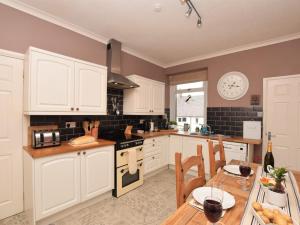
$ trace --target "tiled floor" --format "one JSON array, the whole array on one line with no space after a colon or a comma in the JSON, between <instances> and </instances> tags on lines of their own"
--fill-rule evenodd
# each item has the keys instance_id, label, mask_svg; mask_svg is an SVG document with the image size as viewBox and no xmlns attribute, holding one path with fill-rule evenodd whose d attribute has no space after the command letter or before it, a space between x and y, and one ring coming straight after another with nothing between
<instances>
[{"instance_id":1,"label":"tiled floor","mask_svg":"<svg viewBox=\"0 0 300 225\"><path fill-rule=\"evenodd\" d=\"M54 223L56 225L158 225L167 218L170 214L176 210L175 178L175 174L173 170L166 170L147 179L146 180L143 186L129 193L118 199L114 198L107 199L64 218ZM0 221L0 225L29 225L24 215L20 214L19 215Z\"/></svg>"}]
</instances>

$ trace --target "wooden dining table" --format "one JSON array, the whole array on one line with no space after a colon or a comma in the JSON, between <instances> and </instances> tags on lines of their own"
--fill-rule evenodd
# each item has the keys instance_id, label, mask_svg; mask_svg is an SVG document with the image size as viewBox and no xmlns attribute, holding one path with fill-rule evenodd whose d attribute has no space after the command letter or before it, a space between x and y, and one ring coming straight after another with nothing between
<instances>
[{"instance_id":1,"label":"wooden dining table","mask_svg":"<svg viewBox=\"0 0 300 225\"><path fill-rule=\"evenodd\" d=\"M251 190L247 191L242 190L240 185L237 181L239 178L235 176L229 175L221 171L211 179L207 182L206 186L210 186L212 183L221 183L225 191L231 194L235 197L236 203L234 207L227 210L224 216L220 221L225 225L240 225L245 209ZM166 225L206 225L208 221L202 211L195 208L190 205L187 202L179 208L167 219L161 224ZM250 176L248 181L251 188L255 180L256 172L259 165L252 162L251 167L254 171L254 175ZM300 186L300 172L293 172L297 182L299 188ZM234 160L229 163L232 164L239 164L240 161Z\"/></svg>"}]
</instances>

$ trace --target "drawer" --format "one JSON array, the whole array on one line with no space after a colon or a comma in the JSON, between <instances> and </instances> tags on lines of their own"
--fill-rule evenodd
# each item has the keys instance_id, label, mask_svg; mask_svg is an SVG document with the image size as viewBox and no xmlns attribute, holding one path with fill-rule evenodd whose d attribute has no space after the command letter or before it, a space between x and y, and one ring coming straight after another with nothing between
<instances>
[{"instance_id":1,"label":"drawer","mask_svg":"<svg viewBox=\"0 0 300 225\"><path fill-rule=\"evenodd\" d=\"M152 144L152 145L144 147L144 156L147 157L151 155L156 154L158 152L159 152L160 149L159 146L155 145L157 144Z\"/></svg>"},{"instance_id":2,"label":"drawer","mask_svg":"<svg viewBox=\"0 0 300 225\"><path fill-rule=\"evenodd\" d=\"M145 139L144 144L145 145L147 145L157 142L157 138L147 138L149 139Z\"/></svg>"},{"instance_id":3,"label":"drawer","mask_svg":"<svg viewBox=\"0 0 300 225\"><path fill-rule=\"evenodd\" d=\"M155 154L155 155L148 157L147 156L144 160L144 168L145 174L155 170L159 168L161 164L161 158L160 154Z\"/></svg>"},{"instance_id":4,"label":"drawer","mask_svg":"<svg viewBox=\"0 0 300 225\"><path fill-rule=\"evenodd\" d=\"M116 154L117 162L116 160L117 166L118 167L128 164L128 152L127 154L128 149L124 149L124 150L117 151ZM131 149L135 149L137 152L137 160L142 160L144 156L144 148L141 146L136 147Z\"/></svg>"}]
</instances>

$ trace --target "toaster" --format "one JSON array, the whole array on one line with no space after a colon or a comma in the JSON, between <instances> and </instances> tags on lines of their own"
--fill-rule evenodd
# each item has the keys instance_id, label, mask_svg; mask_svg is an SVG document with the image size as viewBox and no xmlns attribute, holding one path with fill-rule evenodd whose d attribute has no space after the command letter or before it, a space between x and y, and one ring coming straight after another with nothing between
<instances>
[{"instance_id":1,"label":"toaster","mask_svg":"<svg viewBox=\"0 0 300 225\"><path fill-rule=\"evenodd\" d=\"M33 131L32 136L32 147L35 148L39 148L48 147L57 146L61 144L60 138L60 134L59 130L40 130L36 131Z\"/></svg>"}]
</instances>

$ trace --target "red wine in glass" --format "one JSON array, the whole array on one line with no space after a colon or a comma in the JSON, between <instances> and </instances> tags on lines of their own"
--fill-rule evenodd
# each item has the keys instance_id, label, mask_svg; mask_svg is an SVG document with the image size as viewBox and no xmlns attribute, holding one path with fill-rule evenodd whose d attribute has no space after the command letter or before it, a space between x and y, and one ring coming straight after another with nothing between
<instances>
[{"instance_id":1,"label":"red wine in glass","mask_svg":"<svg viewBox=\"0 0 300 225\"><path fill-rule=\"evenodd\" d=\"M240 165L239 168L239 170L242 176L244 177L248 177L250 175L251 171L251 167L244 165Z\"/></svg>"},{"instance_id":2,"label":"red wine in glass","mask_svg":"<svg viewBox=\"0 0 300 225\"><path fill-rule=\"evenodd\" d=\"M204 203L204 213L207 219L212 223L217 223L220 219L222 215L222 209L223 211L222 204L221 200L215 197L209 196L210 197L206 197Z\"/></svg>"}]
</instances>

